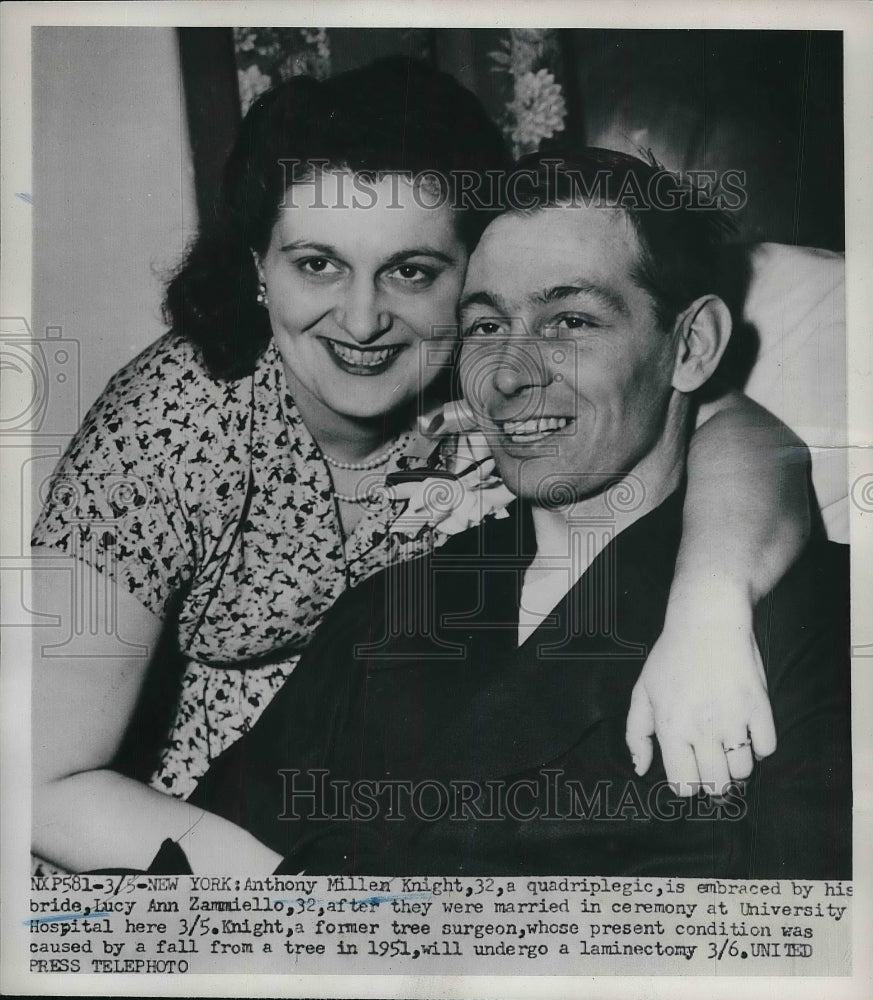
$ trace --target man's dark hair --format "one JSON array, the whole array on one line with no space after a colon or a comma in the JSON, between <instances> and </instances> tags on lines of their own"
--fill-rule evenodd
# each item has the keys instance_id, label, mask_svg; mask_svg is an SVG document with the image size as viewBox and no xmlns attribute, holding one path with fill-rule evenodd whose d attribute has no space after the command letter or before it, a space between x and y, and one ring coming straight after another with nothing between
<instances>
[{"instance_id":1,"label":"man's dark hair","mask_svg":"<svg viewBox=\"0 0 873 1000\"><path fill-rule=\"evenodd\" d=\"M164 315L173 328L201 348L206 366L214 378L236 379L250 374L272 335L266 310L256 302L258 280L251 251L265 252L288 183L307 177L306 165L315 162L325 169L347 169L374 179L393 172L409 176L426 173L449 180L464 174L469 182L488 173L502 177L511 163L502 135L474 95L450 76L406 57L389 57L323 81L298 76L275 87L256 100L246 116L226 166L221 193L212 219L202 220L200 233L165 290ZM466 203L455 214L459 236L471 250L492 215Z\"/></svg>"},{"instance_id":2,"label":"man's dark hair","mask_svg":"<svg viewBox=\"0 0 873 1000\"><path fill-rule=\"evenodd\" d=\"M700 190L657 163L608 149L589 147L577 152L554 152L524 156L509 176L503 198L504 208L523 212L570 204L620 208L629 216L642 249L634 278L653 298L657 320L663 328L671 327L677 315L700 295L716 292L720 248L726 235L734 230L733 220L722 210L708 206Z\"/></svg>"}]
</instances>

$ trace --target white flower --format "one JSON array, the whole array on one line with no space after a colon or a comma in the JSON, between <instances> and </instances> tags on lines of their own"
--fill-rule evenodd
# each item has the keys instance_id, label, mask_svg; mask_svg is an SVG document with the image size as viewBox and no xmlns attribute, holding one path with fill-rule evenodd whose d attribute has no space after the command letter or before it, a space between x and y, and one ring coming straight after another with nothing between
<instances>
[{"instance_id":1,"label":"white flower","mask_svg":"<svg viewBox=\"0 0 873 1000\"><path fill-rule=\"evenodd\" d=\"M480 523L487 517L505 518L509 515L506 508L515 498L495 472L494 458L488 458L459 478L441 478L438 472L421 482L398 485L392 488L393 499L408 500L406 509L390 526L390 533L415 538L427 527L449 535L457 534Z\"/></svg>"},{"instance_id":2,"label":"white flower","mask_svg":"<svg viewBox=\"0 0 873 1000\"><path fill-rule=\"evenodd\" d=\"M245 114L252 103L258 96L270 88L272 84L271 77L263 73L257 65L253 64L245 70L238 70L238 82L243 115Z\"/></svg>"},{"instance_id":3,"label":"white flower","mask_svg":"<svg viewBox=\"0 0 873 1000\"><path fill-rule=\"evenodd\" d=\"M529 72L518 77L515 82L514 99L508 106L516 123L512 133L512 139L520 151L532 151L538 148L541 141L564 129L567 109L561 86L556 82L553 74L544 68L535 73Z\"/></svg>"},{"instance_id":4,"label":"white flower","mask_svg":"<svg viewBox=\"0 0 873 1000\"><path fill-rule=\"evenodd\" d=\"M435 416L424 418L421 429L430 437L446 439L454 472L437 471L421 481L394 486L391 493L393 499L408 501L405 510L390 526L390 533L415 538L429 527L446 535L454 535L478 524L488 516L499 518L508 516L506 508L515 498L496 473L494 461L484 434L470 429L473 413L462 403L449 403Z\"/></svg>"}]
</instances>

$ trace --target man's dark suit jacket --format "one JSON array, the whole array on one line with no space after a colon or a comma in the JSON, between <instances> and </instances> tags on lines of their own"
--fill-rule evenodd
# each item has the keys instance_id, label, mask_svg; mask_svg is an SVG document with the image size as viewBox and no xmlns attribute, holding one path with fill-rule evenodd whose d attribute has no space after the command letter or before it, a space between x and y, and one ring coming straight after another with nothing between
<instances>
[{"instance_id":1,"label":"man's dark suit jacket","mask_svg":"<svg viewBox=\"0 0 873 1000\"><path fill-rule=\"evenodd\" d=\"M681 800L670 793L658 755L648 775L636 777L623 736L630 695L648 651L661 631L681 530L681 495L676 494L609 543L551 616L520 649L517 645L518 605L523 572L533 555L532 521L525 510L463 534L431 556L382 572L344 595L325 620L297 668L249 734L218 758L190 800L237 822L287 858L286 871L388 874L581 874L751 878L851 876L851 812L847 549L817 538L755 614L755 630L766 668L779 741L776 753L756 766L754 777L718 811L707 799ZM317 806L326 814L336 807L333 780L407 781L420 797L394 800L405 819L387 818L390 802L377 798L377 818L312 818L312 800L290 793L320 788ZM460 781L491 795L473 803L441 798L435 781L456 795ZM516 796L504 818L494 820L500 788Z\"/></svg>"}]
</instances>

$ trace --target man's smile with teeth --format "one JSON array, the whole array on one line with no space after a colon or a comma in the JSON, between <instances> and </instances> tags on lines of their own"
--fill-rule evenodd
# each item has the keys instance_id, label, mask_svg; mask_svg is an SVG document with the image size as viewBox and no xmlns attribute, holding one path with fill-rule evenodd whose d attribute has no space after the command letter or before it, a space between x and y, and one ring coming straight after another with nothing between
<instances>
[{"instance_id":1,"label":"man's smile with teeth","mask_svg":"<svg viewBox=\"0 0 873 1000\"><path fill-rule=\"evenodd\" d=\"M503 433L516 441L531 440L563 429L571 422L570 418L562 417L544 417L522 421L504 421L501 426Z\"/></svg>"},{"instance_id":2,"label":"man's smile with teeth","mask_svg":"<svg viewBox=\"0 0 873 1000\"><path fill-rule=\"evenodd\" d=\"M324 342L335 355L349 365L365 367L376 367L382 365L401 351L402 345L395 345L379 348L352 348L345 344L325 338Z\"/></svg>"}]
</instances>

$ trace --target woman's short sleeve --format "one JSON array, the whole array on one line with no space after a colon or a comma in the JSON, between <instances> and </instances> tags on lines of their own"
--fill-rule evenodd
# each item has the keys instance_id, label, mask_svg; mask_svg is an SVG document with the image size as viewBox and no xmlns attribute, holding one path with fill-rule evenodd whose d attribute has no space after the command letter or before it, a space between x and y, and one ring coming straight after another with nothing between
<instances>
[{"instance_id":1,"label":"woman's short sleeve","mask_svg":"<svg viewBox=\"0 0 873 1000\"><path fill-rule=\"evenodd\" d=\"M191 435L189 406L197 403L196 393L180 394L178 380L189 382L193 352L168 335L157 342L113 377L90 411L60 461L44 491L43 506L32 534L31 544L78 558L107 574L152 612L164 616L168 602L194 573L196 532L186 513L187 451Z\"/></svg>"}]
</instances>

